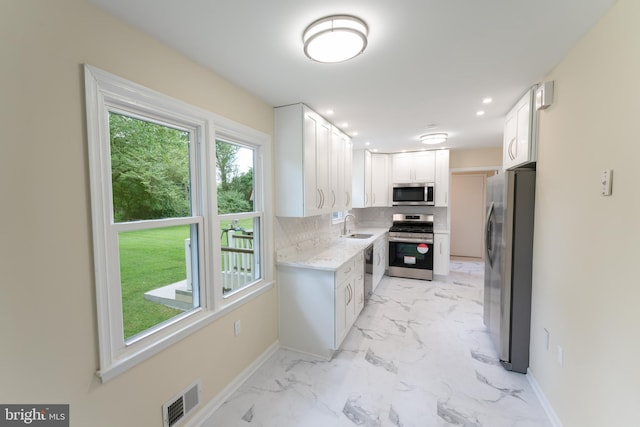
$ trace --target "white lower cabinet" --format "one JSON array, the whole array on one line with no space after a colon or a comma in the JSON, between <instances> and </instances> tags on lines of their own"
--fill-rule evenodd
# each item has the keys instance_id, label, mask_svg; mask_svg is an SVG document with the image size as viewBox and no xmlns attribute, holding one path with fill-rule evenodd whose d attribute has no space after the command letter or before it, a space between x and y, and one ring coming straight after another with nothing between
<instances>
[{"instance_id":1,"label":"white lower cabinet","mask_svg":"<svg viewBox=\"0 0 640 427\"><path fill-rule=\"evenodd\" d=\"M435 249L434 256L434 262L433 275L449 275L449 260L450 256L449 235L448 233L439 233L435 232L434 235L434 245Z\"/></svg>"},{"instance_id":2,"label":"white lower cabinet","mask_svg":"<svg viewBox=\"0 0 640 427\"><path fill-rule=\"evenodd\" d=\"M280 345L287 348L329 359L341 344L364 305L364 264L363 253L360 252L335 271L298 267L278 266L279 306L280 311L279 322Z\"/></svg>"},{"instance_id":3,"label":"white lower cabinet","mask_svg":"<svg viewBox=\"0 0 640 427\"><path fill-rule=\"evenodd\" d=\"M385 273L387 265L387 258L388 242L385 233L385 235L377 239L374 243L373 251L373 255L372 278L372 290L375 290Z\"/></svg>"}]
</instances>

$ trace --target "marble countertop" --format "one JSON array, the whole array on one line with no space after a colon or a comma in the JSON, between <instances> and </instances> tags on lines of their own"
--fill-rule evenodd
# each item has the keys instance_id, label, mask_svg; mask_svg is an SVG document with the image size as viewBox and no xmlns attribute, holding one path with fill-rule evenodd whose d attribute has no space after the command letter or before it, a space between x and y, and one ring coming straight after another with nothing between
<instances>
[{"instance_id":1,"label":"marble countertop","mask_svg":"<svg viewBox=\"0 0 640 427\"><path fill-rule=\"evenodd\" d=\"M357 228L356 230L352 230L351 233L372 234L369 238L363 239L340 237L334 239L329 242L314 248L301 251L289 250L279 251L277 255L277 266L283 266L296 267L335 271L359 252L363 250L373 243L387 232L388 228Z\"/></svg>"}]
</instances>

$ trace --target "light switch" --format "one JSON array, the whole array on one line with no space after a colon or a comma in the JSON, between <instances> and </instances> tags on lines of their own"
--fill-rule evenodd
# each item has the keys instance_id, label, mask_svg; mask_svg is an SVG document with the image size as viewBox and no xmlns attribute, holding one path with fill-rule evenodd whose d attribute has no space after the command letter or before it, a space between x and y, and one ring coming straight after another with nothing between
<instances>
[{"instance_id":1,"label":"light switch","mask_svg":"<svg viewBox=\"0 0 640 427\"><path fill-rule=\"evenodd\" d=\"M603 170L601 173L601 195L604 196L610 196L612 193L612 170Z\"/></svg>"}]
</instances>

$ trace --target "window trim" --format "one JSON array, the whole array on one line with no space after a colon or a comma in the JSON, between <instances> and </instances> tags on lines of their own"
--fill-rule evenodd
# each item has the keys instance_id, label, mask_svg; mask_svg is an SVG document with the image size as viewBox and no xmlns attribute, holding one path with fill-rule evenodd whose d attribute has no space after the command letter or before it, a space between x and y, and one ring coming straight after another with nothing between
<instances>
[{"instance_id":1,"label":"window trim","mask_svg":"<svg viewBox=\"0 0 640 427\"><path fill-rule=\"evenodd\" d=\"M331 221L331 225L342 224L344 221L345 216L350 212L347 208L346 210L344 210L336 211L332 212ZM341 213L341 215L336 218L332 217L334 213Z\"/></svg>"},{"instance_id":2,"label":"window trim","mask_svg":"<svg viewBox=\"0 0 640 427\"><path fill-rule=\"evenodd\" d=\"M270 155L271 141L268 135L91 66L85 64L85 90L94 259L98 330L99 369L96 374L104 383L223 316L236 308L273 288L272 231L272 212L268 201L271 196ZM122 335L121 295L114 282L119 286L119 265L113 254L113 232L109 230L113 223L111 183L108 112L117 110L172 123L180 123L193 133L193 142L201 152L195 168L197 175L198 194L194 203L200 203L199 212L193 212L190 218L201 217L199 223L202 228L199 241L200 307L173 318L122 347L117 338ZM217 280L213 266L220 253L220 243L214 238L213 227L219 220L217 212L216 189L215 162L215 147L216 133L243 141L256 148L260 159L261 184L262 240L261 245L262 279L233 294L233 298L222 298L222 284Z\"/></svg>"}]
</instances>

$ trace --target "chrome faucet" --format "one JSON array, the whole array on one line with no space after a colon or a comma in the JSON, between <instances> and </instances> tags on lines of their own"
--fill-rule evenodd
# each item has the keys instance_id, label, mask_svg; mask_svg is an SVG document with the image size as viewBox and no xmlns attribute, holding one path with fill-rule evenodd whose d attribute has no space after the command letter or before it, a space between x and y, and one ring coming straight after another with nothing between
<instances>
[{"instance_id":1,"label":"chrome faucet","mask_svg":"<svg viewBox=\"0 0 640 427\"><path fill-rule=\"evenodd\" d=\"M347 214L346 216L345 214L343 226L343 231L342 235L345 236L347 233L347 220L350 216L351 217L355 220L355 215L351 214Z\"/></svg>"}]
</instances>

